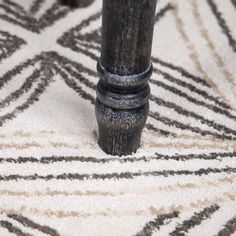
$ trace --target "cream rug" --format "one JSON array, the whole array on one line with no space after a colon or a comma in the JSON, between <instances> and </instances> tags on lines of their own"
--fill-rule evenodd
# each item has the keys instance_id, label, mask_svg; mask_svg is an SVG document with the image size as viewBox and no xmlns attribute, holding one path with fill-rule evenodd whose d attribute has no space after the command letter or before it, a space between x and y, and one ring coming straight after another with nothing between
<instances>
[{"instance_id":1,"label":"cream rug","mask_svg":"<svg viewBox=\"0 0 236 236\"><path fill-rule=\"evenodd\" d=\"M236 0L184 0L174 1L158 0L153 49L153 57L154 73L150 82L152 91L150 115L143 136L141 149L134 155L120 158L104 154L97 145L97 127L94 112L95 86L97 82L96 63L100 49L101 0L94 0L89 6L73 10L59 4L54 0L0 0L0 235L43 236L150 235L188 235L200 236L217 235L221 236L236 235L236 56Z\"/></svg>"}]
</instances>

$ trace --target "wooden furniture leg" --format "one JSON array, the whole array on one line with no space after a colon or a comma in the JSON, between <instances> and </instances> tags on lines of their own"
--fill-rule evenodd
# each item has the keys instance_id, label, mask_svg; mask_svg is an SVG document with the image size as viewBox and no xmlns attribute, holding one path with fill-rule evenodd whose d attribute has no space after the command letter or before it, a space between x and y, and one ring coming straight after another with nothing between
<instances>
[{"instance_id":1,"label":"wooden furniture leg","mask_svg":"<svg viewBox=\"0 0 236 236\"><path fill-rule=\"evenodd\" d=\"M150 59L152 45L153 31L156 3L156 0L103 0L102 39L101 56L97 66L97 70L100 76L100 79L97 85L96 116L99 129L99 145L106 153L114 155L127 155L137 151L140 145L140 140L142 131L149 113L149 104L150 88L148 84L148 80L152 73L152 66Z\"/></svg>"}]
</instances>

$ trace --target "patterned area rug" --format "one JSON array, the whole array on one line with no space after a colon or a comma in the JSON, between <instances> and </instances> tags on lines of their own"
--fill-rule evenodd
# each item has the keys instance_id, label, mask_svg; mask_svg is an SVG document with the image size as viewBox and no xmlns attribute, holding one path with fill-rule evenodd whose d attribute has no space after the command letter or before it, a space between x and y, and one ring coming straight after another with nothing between
<instances>
[{"instance_id":1,"label":"patterned area rug","mask_svg":"<svg viewBox=\"0 0 236 236\"><path fill-rule=\"evenodd\" d=\"M159 0L157 6L152 60L154 67L154 73L150 82L152 93L150 104L150 115L143 134L142 145L135 155L119 158L104 154L97 145L97 126L94 113L95 87L98 80L96 69L96 61L100 54L101 0L90 1L90 5L73 10L59 4L54 0L0 0L0 235L45 236L148 235L205 235L236 235L236 59L236 0Z\"/></svg>"}]
</instances>

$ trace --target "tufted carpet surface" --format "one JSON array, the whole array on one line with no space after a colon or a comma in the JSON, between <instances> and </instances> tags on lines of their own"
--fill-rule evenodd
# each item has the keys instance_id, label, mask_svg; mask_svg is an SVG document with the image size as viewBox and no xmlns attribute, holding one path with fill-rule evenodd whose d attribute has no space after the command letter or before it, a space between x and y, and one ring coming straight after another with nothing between
<instances>
[{"instance_id":1,"label":"tufted carpet surface","mask_svg":"<svg viewBox=\"0 0 236 236\"><path fill-rule=\"evenodd\" d=\"M96 69L96 61L100 54L101 0L88 1L87 5L73 10L68 7L58 4L56 0L0 0L0 235L39 236L59 236L135 235L208 236L217 235L221 236L236 235L236 23L236 0L159 0L157 5L152 59L154 67L154 73L150 82L152 93L150 103L150 114L143 134L142 145L136 154L125 157L114 157L104 154L97 145L97 126L94 113L95 87L98 80Z\"/></svg>"}]
</instances>

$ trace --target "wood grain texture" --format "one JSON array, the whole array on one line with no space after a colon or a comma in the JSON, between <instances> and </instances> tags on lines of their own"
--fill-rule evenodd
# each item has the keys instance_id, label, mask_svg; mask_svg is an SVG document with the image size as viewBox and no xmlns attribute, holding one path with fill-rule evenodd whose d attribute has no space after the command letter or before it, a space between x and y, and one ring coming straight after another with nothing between
<instances>
[{"instance_id":1,"label":"wood grain texture","mask_svg":"<svg viewBox=\"0 0 236 236\"><path fill-rule=\"evenodd\" d=\"M103 5L102 36L101 57L98 62L97 69L100 76L100 80L97 86L97 92L96 113L99 129L99 143L102 149L107 153L114 155L128 155L136 151L140 145L141 134L147 118L149 110L149 103L150 89L148 84L148 80L152 73L152 66L150 62L151 51L156 2L155 0L132 0L128 1L122 0L113 0L115 1L104 0Z\"/></svg>"}]
</instances>

